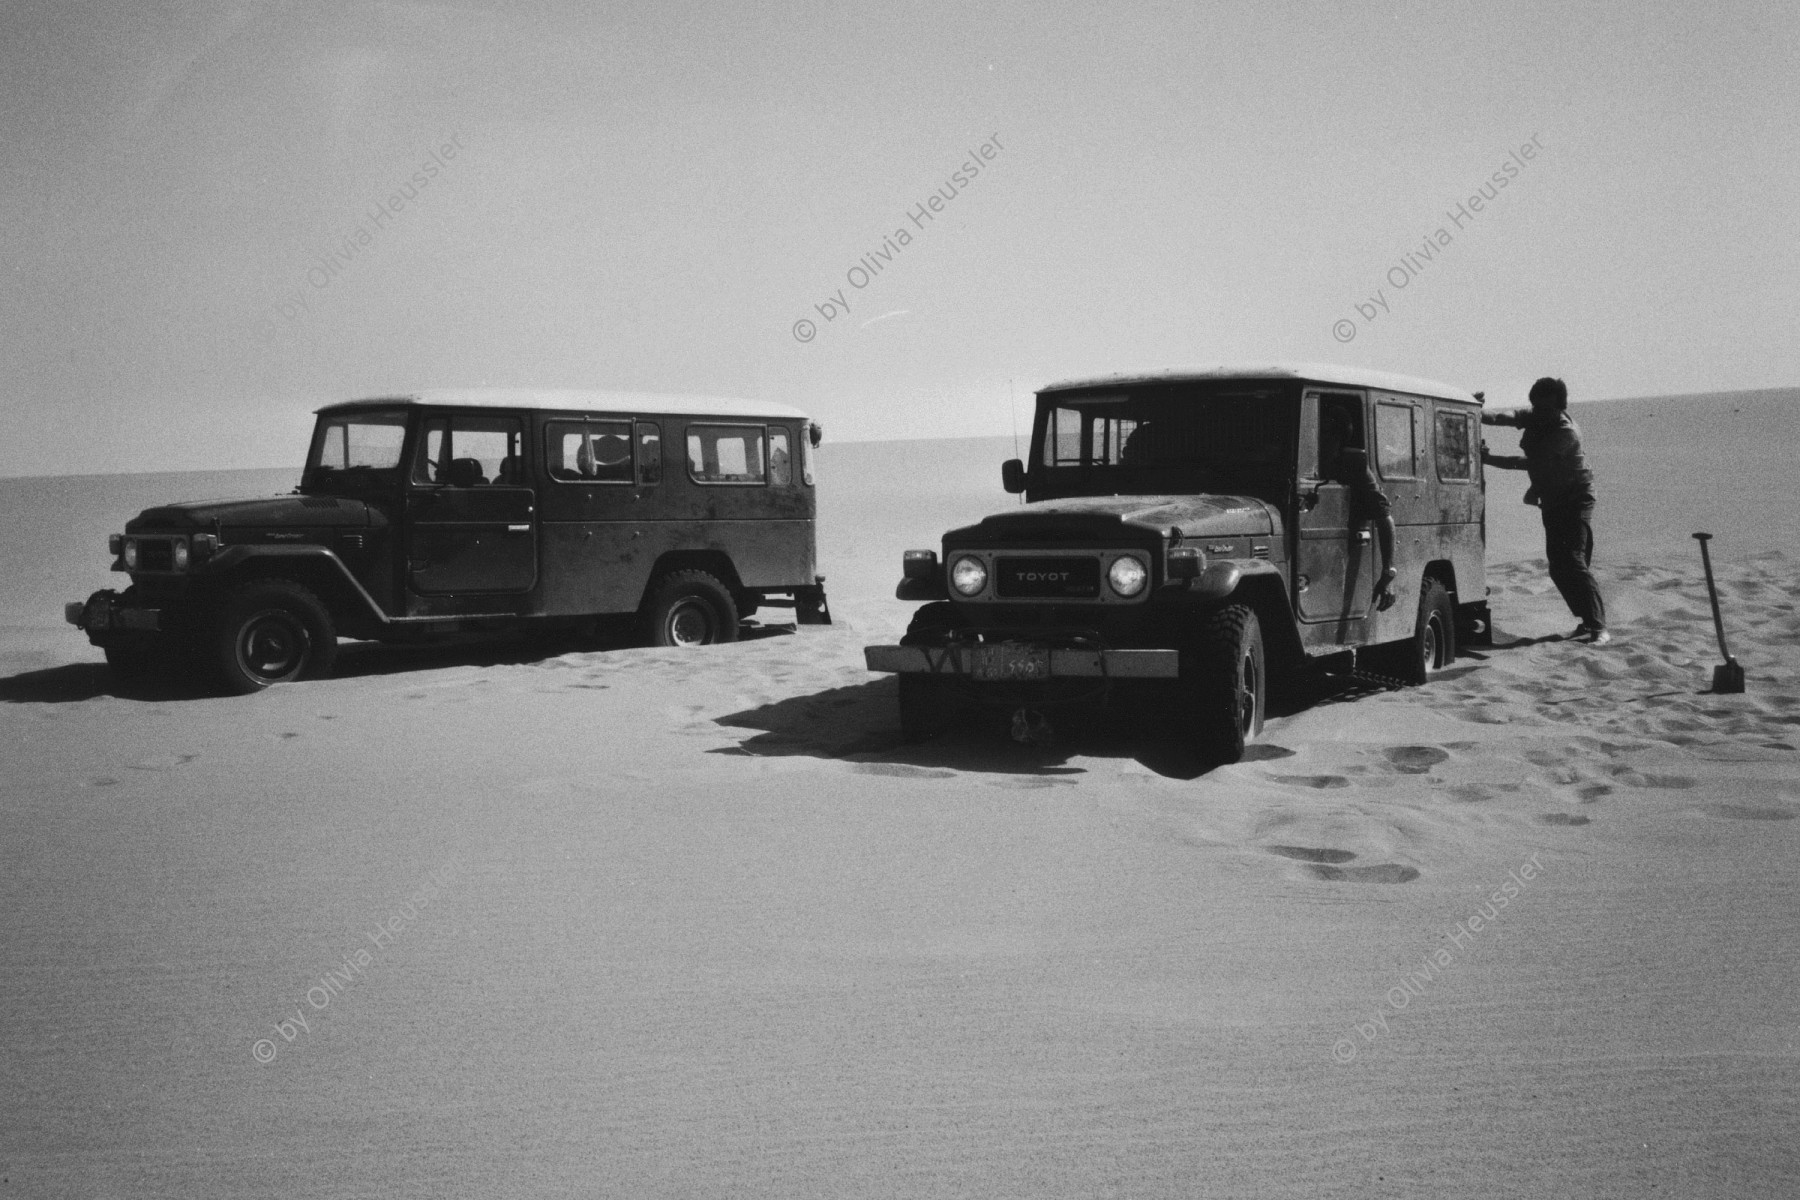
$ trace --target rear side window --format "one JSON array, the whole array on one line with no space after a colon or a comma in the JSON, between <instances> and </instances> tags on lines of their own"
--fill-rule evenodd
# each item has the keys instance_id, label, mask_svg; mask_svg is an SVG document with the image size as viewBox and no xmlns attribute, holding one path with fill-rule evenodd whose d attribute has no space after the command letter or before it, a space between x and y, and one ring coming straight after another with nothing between
<instances>
[{"instance_id":1,"label":"rear side window","mask_svg":"<svg viewBox=\"0 0 1800 1200\"><path fill-rule=\"evenodd\" d=\"M1474 478L1471 428L1472 422L1470 415L1462 412L1441 409L1436 416L1436 459L1439 478L1445 481L1470 481Z\"/></svg>"},{"instance_id":2,"label":"rear side window","mask_svg":"<svg viewBox=\"0 0 1800 1200\"><path fill-rule=\"evenodd\" d=\"M705 484L746 484L761 485L766 483L763 426L691 425L686 434L688 465L691 478Z\"/></svg>"},{"instance_id":3,"label":"rear side window","mask_svg":"<svg viewBox=\"0 0 1800 1200\"><path fill-rule=\"evenodd\" d=\"M1413 406L1406 404L1382 401L1376 405L1376 429L1377 459L1382 478L1415 478L1417 474L1413 419Z\"/></svg>"},{"instance_id":4,"label":"rear side window","mask_svg":"<svg viewBox=\"0 0 1800 1200\"><path fill-rule=\"evenodd\" d=\"M626 422L558 422L549 422L546 427L546 465L552 479L566 482L630 484L633 480L631 425Z\"/></svg>"},{"instance_id":5,"label":"rear side window","mask_svg":"<svg viewBox=\"0 0 1800 1200\"><path fill-rule=\"evenodd\" d=\"M660 427L653 422L639 422L636 426L638 449L638 484L646 486L660 484L662 471Z\"/></svg>"}]
</instances>

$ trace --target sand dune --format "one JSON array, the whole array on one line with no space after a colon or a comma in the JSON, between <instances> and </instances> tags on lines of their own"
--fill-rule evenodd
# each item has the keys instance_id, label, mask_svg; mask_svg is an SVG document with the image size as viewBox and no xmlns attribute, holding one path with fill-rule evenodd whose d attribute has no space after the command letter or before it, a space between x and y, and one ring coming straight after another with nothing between
<instances>
[{"instance_id":1,"label":"sand dune","mask_svg":"<svg viewBox=\"0 0 1800 1200\"><path fill-rule=\"evenodd\" d=\"M1768 519L1769 474L1713 475L1704 462L1769 463L1788 402L1660 405L1659 422L1712 429L1711 450L1648 430L1642 412L1579 413L1601 465L1601 573L1619 640L1604 649L1557 640L1569 626L1511 477L1492 479L1496 646L1468 653L1429 687L1397 693L1339 679L1277 714L1246 762L1208 773L1127 714L1030 747L977 720L924 747L900 744L892 683L862 669L861 645L894 636L907 612L890 598L900 550L999 504L995 445L829 446L823 544L838 626L762 635L705 653L498 646L420 652L351 647L339 678L242 699L115 695L92 651L15 606L0 692L6 763L0 774L0 993L8 1059L0 1080L0 1184L17 1196L668 1195L1792 1196L1800 1193L1800 972L1791 945L1800 907L1800 614L1792 591L1800 525ZM1729 635L1751 682L1742 696L1706 692L1717 650L1691 539L1712 524ZM927 505L895 502L931 478Z\"/></svg>"}]
</instances>

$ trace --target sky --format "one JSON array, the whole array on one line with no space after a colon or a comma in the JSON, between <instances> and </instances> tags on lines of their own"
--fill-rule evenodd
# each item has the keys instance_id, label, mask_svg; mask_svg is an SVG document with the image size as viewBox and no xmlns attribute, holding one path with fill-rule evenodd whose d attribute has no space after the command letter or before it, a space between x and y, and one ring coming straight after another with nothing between
<instances>
[{"instance_id":1,"label":"sky","mask_svg":"<svg viewBox=\"0 0 1800 1200\"><path fill-rule=\"evenodd\" d=\"M1483 3L1052 4L120 3L0 4L0 476L297 464L317 405L436 386L573 387L744 396L801 406L836 440L999 435L1027 424L1034 389L1073 376L1216 362L1333 361L1428 377L1520 404L1533 377L1560 374L1575 400L1793 386L1800 376L1800 9L1789 1L1594 5Z\"/></svg>"}]
</instances>

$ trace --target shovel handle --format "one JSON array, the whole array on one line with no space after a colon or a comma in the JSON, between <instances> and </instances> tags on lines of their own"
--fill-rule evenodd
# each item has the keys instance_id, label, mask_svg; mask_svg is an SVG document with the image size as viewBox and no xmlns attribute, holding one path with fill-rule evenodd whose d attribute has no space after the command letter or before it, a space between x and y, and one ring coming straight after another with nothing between
<instances>
[{"instance_id":1,"label":"shovel handle","mask_svg":"<svg viewBox=\"0 0 1800 1200\"><path fill-rule=\"evenodd\" d=\"M1708 543L1712 536L1710 533L1697 532L1692 535L1700 543L1706 580L1717 639L1723 657L1727 663L1734 661L1728 650L1710 559Z\"/></svg>"}]
</instances>

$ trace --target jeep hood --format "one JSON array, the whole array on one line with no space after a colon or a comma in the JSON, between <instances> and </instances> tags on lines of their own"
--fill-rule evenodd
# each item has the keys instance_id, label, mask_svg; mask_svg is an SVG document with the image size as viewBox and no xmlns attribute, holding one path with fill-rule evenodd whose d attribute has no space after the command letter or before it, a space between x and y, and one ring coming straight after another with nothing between
<instances>
[{"instance_id":1,"label":"jeep hood","mask_svg":"<svg viewBox=\"0 0 1800 1200\"><path fill-rule=\"evenodd\" d=\"M290 495L269 498L236 500L211 500L171 504L146 509L127 524L126 531L130 533L155 530L197 530L239 527L304 527L360 525L370 524L370 508L362 501L342 497Z\"/></svg>"},{"instance_id":2,"label":"jeep hood","mask_svg":"<svg viewBox=\"0 0 1800 1200\"><path fill-rule=\"evenodd\" d=\"M987 517L978 524L951 531L944 540L972 544L984 540L1014 541L1053 538L1059 541L1096 539L1131 532L1163 535L1165 530L1178 529L1184 538L1271 535L1280 529L1279 516L1269 505L1252 497L1233 495L1079 496L1040 502Z\"/></svg>"}]
</instances>

